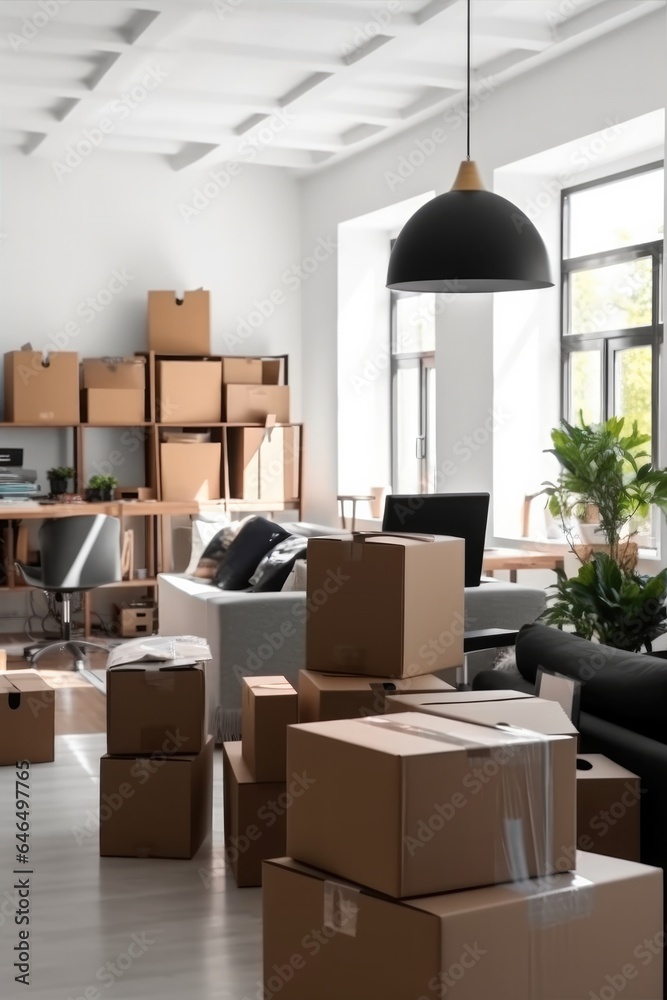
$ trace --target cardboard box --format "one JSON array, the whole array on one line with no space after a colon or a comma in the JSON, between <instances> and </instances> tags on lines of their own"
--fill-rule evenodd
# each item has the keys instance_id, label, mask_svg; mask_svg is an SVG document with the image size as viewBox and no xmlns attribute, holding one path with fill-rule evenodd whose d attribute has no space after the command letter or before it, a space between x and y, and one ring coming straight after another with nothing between
<instances>
[{"instance_id":1,"label":"cardboard box","mask_svg":"<svg viewBox=\"0 0 667 1000\"><path fill-rule=\"evenodd\" d=\"M300 427L274 427L268 428L229 428L228 433L230 488L231 496L236 499L279 501L298 499L299 494L299 451Z\"/></svg>"},{"instance_id":2,"label":"cardboard box","mask_svg":"<svg viewBox=\"0 0 667 1000\"><path fill-rule=\"evenodd\" d=\"M151 635L156 631L157 619L157 609L154 604L150 606L145 605L139 606L122 606L116 605L117 620L120 637L126 638L137 637L143 635Z\"/></svg>"},{"instance_id":3,"label":"cardboard box","mask_svg":"<svg viewBox=\"0 0 667 1000\"><path fill-rule=\"evenodd\" d=\"M93 388L83 390L83 406L84 420L91 424L116 425L125 425L140 424L145 421L145 391L136 389L125 389Z\"/></svg>"},{"instance_id":4,"label":"cardboard box","mask_svg":"<svg viewBox=\"0 0 667 1000\"><path fill-rule=\"evenodd\" d=\"M222 369L220 361L208 360L193 361L159 361L157 365L158 387L157 409L159 422L175 424L188 423L220 423L222 414Z\"/></svg>"},{"instance_id":5,"label":"cardboard box","mask_svg":"<svg viewBox=\"0 0 667 1000\"><path fill-rule=\"evenodd\" d=\"M155 858L192 858L211 832L214 739L210 736L200 754L103 756L100 763L100 856Z\"/></svg>"},{"instance_id":6,"label":"cardboard box","mask_svg":"<svg viewBox=\"0 0 667 1000\"><path fill-rule=\"evenodd\" d=\"M269 416L273 416L276 423L290 423L290 390L288 386L263 385L228 385L224 387L225 393L225 420L230 423L264 423Z\"/></svg>"},{"instance_id":7,"label":"cardboard box","mask_svg":"<svg viewBox=\"0 0 667 1000\"><path fill-rule=\"evenodd\" d=\"M20 761L28 761L32 764L54 761L55 692L35 670L3 672L0 676L0 765L14 765Z\"/></svg>"},{"instance_id":8,"label":"cardboard box","mask_svg":"<svg viewBox=\"0 0 667 1000\"><path fill-rule=\"evenodd\" d=\"M133 389L145 392L146 386L146 358L138 356L113 358L98 358L82 359L80 368L81 388L86 389Z\"/></svg>"},{"instance_id":9,"label":"cardboard box","mask_svg":"<svg viewBox=\"0 0 667 1000\"><path fill-rule=\"evenodd\" d=\"M207 714L205 674L204 664L166 665L158 660L109 667L106 672L107 730L107 750L110 755L126 755L159 753L198 754L205 747Z\"/></svg>"},{"instance_id":10,"label":"cardboard box","mask_svg":"<svg viewBox=\"0 0 667 1000\"><path fill-rule=\"evenodd\" d=\"M262 359L262 383L266 385L282 385L286 384L285 371L285 358L281 357L269 358Z\"/></svg>"},{"instance_id":11,"label":"cardboard box","mask_svg":"<svg viewBox=\"0 0 667 1000\"><path fill-rule=\"evenodd\" d=\"M316 610L309 616L306 633L306 666L309 670L390 677L406 677L434 672L463 665L464 601L464 539L441 536L359 533L311 538L308 544L307 606Z\"/></svg>"},{"instance_id":12,"label":"cardboard box","mask_svg":"<svg viewBox=\"0 0 667 1000\"><path fill-rule=\"evenodd\" d=\"M414 713L391 715L299 725L288 728L287 773L307 773L312 783L307 795L292 802L287 821L287 852L291 857L395 897L429 894L511 881L570 868L576 844L576 744L572 738L515 733Z\"/></svg>"},{"instance_id":13,"label":"cardboard box","mask_svg":"<svg viewBox=\"0 0 667 1000\"><path fill-rule=\"evenodd\" d=\"M262 383L263 368L261 359L246 357L222 357L222 385L232 384L251 385L258 385Z\"/></svg>"},{"instance_id":14,"label":"cardboard box","mask_svg":"<svg viewBox=\"0 0 667 1000\"><path fill-rule=\"evenodd\" d=\"M281 1000L370 1000L438 1000L582 1000L658 1000L662 995L662 872L657 869L580 852L577 858L577 873L555 875L543 880L408 900L400 902L376 896L363 887L330 881L326 874L288 859L270 860L263 865L263 949L264 997L280 995Z\"/></svg>"},{"instance_id":15,"label":"cardboard box","mask_svg":"<svg viewBox=\"0 0 667 1000\"><path fill-rule=\"evenodd\" d=\"M560 705L555 702L530 696L522 692L505 691L476 691L462 692L454 691L431 694L400 694L387 697L387 713L410 711L429 714L479 725L493 726L506 725L529 730L547 735L565 735L578 737L578 731Z\"/></svg>"},{"instance_id":16,"label":"cardboard box","mask_svg":"<svg viewBox=\"0 0 667 1000\"><path fill-rule=\"evenodd\" d=\"M210 335L210 296L207 290L186 291L182 298L178 298L174 291L148 291L148 349L166 355L207 355L211 354Z\"/></svg>"},{"instance_id":17,"label":"cardboard box","mask_svg":"<svg viewBox=\"0 0 667 1000\"><path fill-rule=\"evenodd\" d=\"M373 678L321 673L302 670L299 672L298 689L299 722L303 723L360 717L382 714L390 710L386 707L389 697L396 693L439 692L453 691L453 687L437 677L426 675L410 678Z\"/></svg>"},{"instance_id":18,"label":"cardboard box","mask_svg":"<svg viewBox=\"0 0 667 1000\"><path fill-rule=\"evenodd\" d=\"M221 443L162 443L160 447L161 467L161 487L162 499L171 501L194 500L203 501L221 498Z\"/></svg>"},{"instance_id":19,"label":"cardboard box","mask_svg":"<svg viewBox=\"0 0 667 1000\"><path fill-rule=\"evenodd\" d=\"M225 859L232 870L237 886L241 887L260 886L262 879L262 861L285 854L285 820L286 810L282 804L286 793L285 781L271 782L256 782L242 756L241 742L223 743L224 776L223 781L224 803Z\"/></svg>"},{"instance_id":20,"label":"cardboard box","mask_svg":"<svg viewBox=\"0 0 667 1000\"><path fill-rule=\"evenodd\" d=\"M256 781L284 781L286 776L286 738L287 726L298 722L298 705L297 692L283 676L242 677L242 716L241 723L243 758Z\"/></svg>"},{"instance_id":21,"label":"cardboard box","mask_svg":"<svg viewBox=\"0 0 667 1000\"><path fill-rule=\"evenodd\" d=\"M579 755L577 759L577 842L580 849L603 855L634 861L640 861L640 844L641 780L637 775L601 755Z\"/></svg>"},{"instance_id":22,"label":"cardboard box","mask_svg":"<svg viewBox=\"0 0 667 1000\"><path fill-rule=\"evenodd\" d=\"M5 353L5 420L20 423L36 423L69 425L78 423L80 419L79 390L79 370L78 355L74 352L51 352L45 361L41 352L28 350Z\"/></svg>"}]
</instances>

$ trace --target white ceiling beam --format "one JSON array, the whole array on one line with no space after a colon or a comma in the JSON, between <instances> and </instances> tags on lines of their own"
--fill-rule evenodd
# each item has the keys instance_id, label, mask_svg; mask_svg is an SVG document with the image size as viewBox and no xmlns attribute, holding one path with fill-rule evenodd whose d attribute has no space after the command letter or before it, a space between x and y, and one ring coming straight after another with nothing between
<instances>
[{"instance_id":1,"label":"white ceiling beam","mask_svg":"<svg viewBox=\"0 0 667 1000\"><path fill-rule=\"evenodd\" d=\"M480 18L478 23L473 22L471 31L473 39L478 38L491 39L503 42L515 48L538 52L544 51L552 45L554 41L553 32L547 23L541 24L530 23L507 19L495 18Z\"/></svg>"},{"instance_id":2,"label":"white ceiling beam","mask_svg":"<svg viewBox=\"0 0 667 1000\"><path fill-rule=\"evenodd\" d=\"M399 60L393 65L373 69L372 74L373 80L381 80L388 85L395 84L439 88L443 90L459 90L465 86L465 66L451 66Z\"/></svg>"},{"instance_id":3,"label":"white ceiling beam","mask_svg":"<svg viewBox=\"0 0 667 1000\"><path fill-rule=\"evenodd\" d=\"M610 30L664 8L666 0L606 0L606 3L599 3L554 25L556 42L564 42L579 38L583 41L588 33L599 34L601 29Z\"/></svg>"}]
</instances>

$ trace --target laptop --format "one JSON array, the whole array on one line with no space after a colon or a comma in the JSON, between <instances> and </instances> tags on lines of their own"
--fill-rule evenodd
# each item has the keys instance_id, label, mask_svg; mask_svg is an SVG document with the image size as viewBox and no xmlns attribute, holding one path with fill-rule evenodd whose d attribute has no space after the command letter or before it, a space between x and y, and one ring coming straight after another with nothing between
<instances>
[{"instance_id":1,"label":"laptop","mask_svg":"<svg viewBox=\"0 0 667 1000\"><path fill-rule=\"evenodd\" d=\"M486 493L453 493L449 494L391 495L386 497L382 531L444 535L465 538L465 587L476 587L480 585L481 578L490 494Z\"/></svg>"}]
</instances>

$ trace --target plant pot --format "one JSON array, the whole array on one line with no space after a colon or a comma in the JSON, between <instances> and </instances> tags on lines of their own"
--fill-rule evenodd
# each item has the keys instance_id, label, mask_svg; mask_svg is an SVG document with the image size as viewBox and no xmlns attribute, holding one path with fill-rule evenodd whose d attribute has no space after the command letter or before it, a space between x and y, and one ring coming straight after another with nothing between
<instances>
[{"instance_id":1,"label":"plant pot","mask_svg":"<svg viewBox=\"0 0 667 1000\"><path fill-rule=\"evenodd\" d=\"M85 498L87 502L99 502L102 500L101 491L97 488L87 488L85 492Z\"/></svg>"},{"instance_id":2,"label":"plant pot","mask_svg":"<svg viewBox=\"0 0 667 1000\"><path fill-rule=\"evenodd\" d=\"M103 502L110 502L113 498L113 487L110 486L102 488L99 492L100 494L100 500Z\"/></svg>"},{"instance_id":3,"label":"plant pot","mask_svg":"<svg viewBox=\"0 0 667 1000\"><path fill-rule=\"evenodd\" d=\"M50 492L52 496L56 496L64 494L67 492L68 480L63 478L53 478L49 480Z\"/></svg>"},{"instance_id":4,"label":"plant pot","mask_svg":"<svg viewBox=\"0 0 667 1000\"><path fill-rule=\"evenodd\" d=\"M599 523L600 522L586 523L579 521L577 526L578 528L578 533L583 544L606 544L606 537Z\"/></svg>"}]
</instances>

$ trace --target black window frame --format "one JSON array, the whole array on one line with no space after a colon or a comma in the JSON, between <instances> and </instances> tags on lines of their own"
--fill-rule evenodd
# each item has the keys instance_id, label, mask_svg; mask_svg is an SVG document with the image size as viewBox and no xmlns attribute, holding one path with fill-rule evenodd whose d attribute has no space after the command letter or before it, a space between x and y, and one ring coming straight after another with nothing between
<instances>
[{"instance_id":1,"label":"black window frame","mask_svg":"<svg viewBox=\"0 0 667 1000\"><path fill-rule=\"evenodd\" d=\"M602 420L608 419L614 413L614 359L617 352L631 347L652 346L651 424L652 428L652 450L654 462L658 454L660 398L660 350L664 334L662 311L662 288L664 257L664 239L625 246L576 257L565 257L565 251L569 241L569 197L576 192L604 185L632 176L664 168L664 160L619 172L563 189L561 195L561 417L572 421L578 415L569 413L570 387L570 354L587 350L599 350L601 355L601 378L600 395ZM648 257L652 260L652 318L651 325L574 334L568 332L570 321L569 280L572 273L631 261Z\"/></svg>"}]
</instances>

